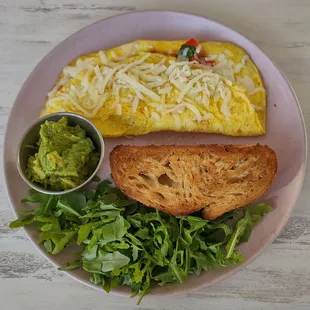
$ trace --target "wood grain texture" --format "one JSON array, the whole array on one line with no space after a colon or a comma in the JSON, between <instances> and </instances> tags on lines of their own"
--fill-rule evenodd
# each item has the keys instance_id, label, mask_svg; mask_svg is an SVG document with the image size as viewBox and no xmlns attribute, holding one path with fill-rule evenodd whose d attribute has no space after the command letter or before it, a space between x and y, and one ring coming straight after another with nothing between
<instances>
[{"instance_id":1,"label":"wood grain texture","mask_svg":"<svg viewBox=\"0 0 310 310\"><path fill-rule=\"evenodd\" d=\"M135 306L134 302L125 298L116 298L86 287L58 271L42 257L28 240L22 230L10 230L7 225L14 217L7 200L2 175L0 181L0 291L1 309L15 310L90 309L109 309L113 310L128 309L204 309L208 308L216 310L235 309L266 309L270 310L303 309L310 309L310 209L308 205L310 197L310 180L308 171L303 190L289 222L279 237L261 256L241 272L214 286L187 296L166 298L157 300L150 298L145 300L140 307ZM95 1L75 0L1 0L0 5L0 91L1 95L0 110L0 152L2 153L5 126L9 112L17 93L25 79L41 58L57 44L74 32L87 25L103 18L128 11L147 9L157 9L180 10L204 15L224 23L250 38L277 62L292 84L300 101L307 124L310 120L309 90L310 72L310 0L190 0L100 0Z\"/></svg>"}]
</instances>

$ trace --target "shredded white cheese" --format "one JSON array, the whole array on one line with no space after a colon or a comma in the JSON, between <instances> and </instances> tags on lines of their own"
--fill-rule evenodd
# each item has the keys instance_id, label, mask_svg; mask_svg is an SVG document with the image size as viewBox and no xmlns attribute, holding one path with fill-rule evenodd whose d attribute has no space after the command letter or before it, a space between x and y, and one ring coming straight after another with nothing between
<instances>
[{"instance_id":1,"label":"shredded white cheese","mask_svg":"<svg viewBox=\"0 0 310 310\"><path fill-rule=\"evenodd\" d=\"M248 55L244 55L242 58L242 64L244 65L245 64L248 59L249 61L249 56Z\"/></svg>"},{"instance_id":2,"label":"shredded white cheese","mask_svg":"<svg viewBox=\"0 0 310 310\"><path fill-rule=\"evenodd\" d=\"M159 94L167 94L171 92L172 88L172 86L170 86L166 84L165 83L164 88L160 88L158 91Z\"/></svg>"},{"instance_id":3,"label":"shredded white cheese","mask_svg":"<svg viewBox=\"0 0 310 310\"><path fill-rule=\"evenodd\" d=\"M110 110L114 109L116 106L116 108L118 107L120 98L119 95L120 86L119 85L115 85L114 88L114 92L115 98L114 103L110 106Z\"/></svg>"},{"instance_id":4,"label":"shredded white cheese","mask_svg":"<svg viewBox=\"0 0 310 310\"><path fill-rule=\"evenodd\" d=\"M121 68L122 68L126 65L125 64L121 64L119 65L114 68L109 70L108 74L106 75L102 84L100 90L103 94L108 83L112 78L117 71L118 70Z\"/></svg>"},{"instance_id":5,"label":"shredded white cheese","mask_svg":"<svg viewBox=\"0 0 310 310\"><path fill-rule=\"evenodd\" d=\"M182 102L183 99L193 86L196 82L197 82L202 78L207 75L206 73L202 73L191 80L182 91L179 96L177 100L178 103Z\"/></svg>"},{"instance_id":6,"label":"shredded white cheese","mask_svg":"<svg viewBox=\"0 0 310 310\"><path fill-rule=\"evenodd\" d=\"M122 105L121 104L117 104L116 111L116 115L121 116L122 114Z\"/></svg>"},{"instance_id":7,"label":"shredded white cheese","mask_svg":"<svg viewBox=\"0 0 310 310\"><path fill-rule=\"evenodd\" d=\"M135 89L144 94L148 96L152 99L156 101L159 101L160 99L159 95L157 95L157 94L146 87L144 86L136 80L132 78L130 78L127 74L123 73L119 73L118 72L117 77L122 80L128 84L135 90Z\"/></svg>"},{"instance_id":8,"label":"shredded white cheese","mask_svg":"<svg viewBox=\"0 0 310 310\"><path fill-rule=\"evenodd\" d=\"M162 94L161 97L161 104L164 105L165 103L166 94Z\"/></svg>"},{"instance_id":9,"label":"shredded white cheese","mask_svg":"<svg viewBox=\"0 0 310 310\"><path fill-rule=\"evenodd\" d=\"M127 58L125 57L121 57L117 56L117 54L113 51L111 51L111 55L114 59L114 60L118 61L122 61L123 60Z\"/></svg>"},{"instance_id":10,"label":"shredded white cheese","mask_svg":"<svg viewBox=\"0 0 310 310\"><path fill-rule=\"evenodd\" d=\"M187 61L183 61L177 62L173 61L169 61L170 65L166 71L166 74L169 75L170 75L175 68L175 67L182 66L186 65L189 66L197 65L199 63L196 61L189 62Z\"/></svg>"},{"instance_id":11,"label":"shredded white cheese","mask_svg":"<svg viewBox=\"0 0 310 310\"><path fill-rule=\"evenodd\" d=\"M225 48L224 53L225 55L229 57L233 57L234 56L230 50L226 49Z\"/></svg>"},{"instance_id":12,"label":"shredded white cheese","mask_svg":"<svg viewBox=\"0 0 310 310\"><path fill-rule=\"evenodd\" d=\"M156 64L156 67L153 68L149 71L154 75L158 75L166 71L167 69L168 68L164 65L157 66Z\"/></svg>"},{"instance_id":13,"label":"shredded white cheese","mask_svg":"<svg viewBox=\"0 0 310 310\"><path fill-rule=\"evenodd\" d=\"M140 100L139 97L135 96L133 101L132 104L132 112L134 113L136 112L138 107L139 101Z\"/></svg>"},{"instance_id":14,"label":"shredded white cheese","mask_svg":"<svg viewBox=\"0 0 310 310\"><path fill-rule=\"evenodd\" d=\"M209 55L205 57L206 62L207 61L211 61L209 60L214 61L217 59L218 55L216 54L209 54Z\"/></svg>"},{"instance_id":15,"label":"shredded white cheese","mask_svg":"<svg viewBox=\"0 0 310 310\"><path fill-rule=\"evenodd\" d=\"M147 64L143 64L136 66L137 71L138 70L144 70L146 71L152 69L155 65L152 63L145 63Z\"/></svg>"},{"instance_id":16,"label":"shredded white cheese","mask_svg":"<svg viewBox=\"0 0 310 310\"><path fill-rule=\"evenodd\" d=\"M227 91L224 95L223 102L222 100L221 107L221 112L227 117L229 117L231 115L229 107L229 103L231 100L231 92L232 91L228 90Z\"/></svg>"},{"instance_id":17,"label":"shredded white cheese","mask_svg":"<svg viewBox=\"0 0 310 310\"><path fill-rule=\"evenodd\" d=\"M255 82L247 75L246 75L243 77L238 76L237 79L238 83L242 86L248 91L246 92L252 92L255 88Z\"/></svg>"},{"instance_id":18,"label":"shredded white cheese","mask_svg":"<svg viewBox=\"0 0 310 310\"><path fill-rule=\"evenodd\" d=\"M100 52L98 53L101 60L102 64L107 65L109 63L107 58L105 52L101 50L102 51L98 51Z\"/></svg>"},{"instance_id":19,"label":"shredded white cheese","mask_svg":"<svg viewBox=\"0 0 310 310\"><path fill-rule=\"evenodd\" d=\"M144 107L144 113L147 118L149 118L149 111L147 107Z\"/></svg>"},{"instance_id":20,"label":"shredded white cheese","mask_svg":"<svg viewBox=\"0 0 310 310\"><path fill-rule=\"evenodd\" d=\"M142 110L146 116L160 122L162 116L171 113L179 129L181 125L180 115L188 109L193 115L195 120L199 121L211 119L214 115L202 111L209 106L211 98L215 102L221 102L220 110L226 117L230 117L229 105L232 94L230 88L235 81L235 75L243 69L250 56L244 55L240 63L235 65L229 57L234 56L229 50L225 50L223 54L206 56L205 60L216 60L216 64L213 68L200 64L196 61L191 62L185 61L178 62L170 60L167 66L167 56L163 56L156 64L146 62L152 53L145 53L141 58L129 63L117 63L109 61L104 51L99 51L100 63L91 58L86 60L78 59L75 66L68 66L63 69L63 77L47 95L51 98L47 102L47 106L56 101L61 101L69 102L75 110L83 112L88 117L94 117L110 96L111 91L105 91L112 88L113 99L109 109L116 109L116 114L120 116L124 110L122 104L131 104L132 113L136 113L141 99L154 110L151 113L146 105ZM237 82L246 89L249 96L266 90L262 87L255 88L256 84L248 75L242 77L237 76ZM81 81L70 86L67 94L62 94L59 90L59 95L53 98L61 87L77 76ZM180 91L177 100L177 104L169 104L169 99L174 97L173 85ZM119 57L112 51L110 55L117 61L123 61L124 57ZM256 111L263 108L253 106ZM128 94L128 90L136 95ZM148 96L152 101L144 99Z\"/></svg>"},{"instance_id":21,"label":"shredded white cheese","mask_svg":"<svg viewBox=\"0 0 310 310\"><path fill-rule=\"evenodd\" d=\"M252 105L254 109L254 110L259 111L264 111L264 108L263 107L259 107L253 104Z\"/></svg>"},{"instance_id":22,"label":"shredded white cheese","mask_svg":"<svg viewBox=\"0 0 310 310\"><path fill-rule=\"evenodd\" d=\"M202 100L204 106L208 106L209 104L209 99L206 93L204 92L203 91Z\"/></svg>"},{"instance_id":23,"label":"shredded white cheese","mask_svg":"<svg viewBox=\"0 0 310 310\"><path fill-rule=\"evenodd\" d=\"M131 68L141 64L148 58L149 58L151 54L149 53L147 53L147 54L143 56L143 57L138 60L131 63L127 65L122 69L121 68L120 73L124 73L130 69Z\"/></svg>"},{"instance_id":24,"label":"shredded white cheese","mask_svg":"<svg viewBox=\"0 0 310 310\"><path fill-rule=\"evenodd\" d=\"M177 114L172 114L173 117L175 121L175 124L177 128L181 128L181 119L179 115Z\"/></svg>"},{"instance_id":25,"label":"shredded white cheese","mask_svg":"<svg viewBox=\"0 0 310 310\"><path fill-rule=\"evenodd\" d=\"M202 120L202 117L198 109L192 104L183 102L177 105L173 108L170 110L166 112L168 113L179 112L181 110L182 112L180 113L183 113L183 110L186 108L190 110L194 115L196 120L199 122Z\"/></svg>"},{"instance_id":26,"label":"shredded white cheese","mask_svg":"<svg viewBox=\"0 0 310 310\"><path fill-rule=\"evenodd\" d=\"M223 54L219 54L217 58L218 62L224 62L222 61L226 60L226 56Z\"/></svg>"},{"instance_id":27,"label":"shredded white cheese","mask_svg":"<svg viewBox=\"0 0 310 310\"><path fill-rule=\"evenodd\" d=\"M147 87L152 88L161 86L166 83L166 80L162 78L158 78L154 81L146 84Z\"/></svg>"},{"instance_id":28,"label":"shredded white cheese","mask_svg":"<svg viewBox=\"0 0 310 310\"><path fill-rule=\"evenodd\" d=\"M159 114L153 111L151 114L151 117L155 119L156 121L160 121L160 119L161 119Z\"/></svg>"},{"instance_id":29,"label":"shredded white cheese","mask_svg":"<svg viewBox=\"0 0 310 310\"><path fill-rule=\"evenodd\" d=\"M244 66L242 63L238 63L235 67L234 71L235 73L239 73Z\"/></svg>"},{"instance_id":30,"label":"shredded white cheese","mask_svg":"<svg viewBox=\"0 0 310 310\"><path fill-rule=\"evenodd\" d=\"M214 115L210 113L206 113L206 114L202 116L202 120L209 120L214 118Z\"/></svg>"},{"instance_id":31,"label":"shredded white cheese","mask_svg":"<svg viewBox=\"0 0 310 310\"><path fill-rule=\"evenodd\" d=\"M72 104L73 104L76 109L82 111L85 116L90 118L92 117L92 113L90 113L80 105L74 97L69 94L62 94L63 100L68 102Z\"/></svg>"},{"instance_id":32,"label":"shredded white cheese","mask_svg":"<svg viewBox=\"0 0 310 310\"><path fill-rule=\"evenodd\" d=\"M64 75L62 78L54 87L48 94L48 97L53 97L55 95L59 88L67 84L71 79L68 75Z\"/></svg>"},{"instance_id":33,"label":"shredded white cheese","mask_svg":"<svg viewBox=\"0 0 310 310\"><path fill-rule=\"evenodd\" d=\"M252 95L253 95L257 93L258 92L266 92L264 88L260 87L256 87L258 88L255 88L247 94Z\"/></svg>"}]
</instances>

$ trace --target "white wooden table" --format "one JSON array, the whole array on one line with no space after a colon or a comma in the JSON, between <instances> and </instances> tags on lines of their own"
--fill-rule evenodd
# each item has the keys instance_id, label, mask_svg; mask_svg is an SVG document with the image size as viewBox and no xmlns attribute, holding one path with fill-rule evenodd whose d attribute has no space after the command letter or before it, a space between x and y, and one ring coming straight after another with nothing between
<instances>
[{"instance_id":1,"label":"white wooden table","mask_svg":"<svg viewBox=\"0 0 310 310\"><path fill-rule=\"evenodd\" d=\"M70 0L0 0L0 147L2 152L5 125L15 97L23 82L40 59L56 45L72 33L89 24L106 17L128 11L147 9L159 9L180 10L204 15L224 23L239 31L250 38L278 63L292 84L301 103L306 121L310 121L310 0L136 0ZM149 299L141 305L139 309L271 309L310 309L310 176L308 171L302 193L290 220L279 238L254 262L242 271L219 284L187 296L166 298L158 300ZM21 230L15 231L9 229L8 224L14 217L7 200L2 173L0 183L0 309L6 310L103 309L119 310L124 309L138 309L133 301L126 298L116 298L88 288L59 272L38 253Z\"/></svg>"}]
</instances>

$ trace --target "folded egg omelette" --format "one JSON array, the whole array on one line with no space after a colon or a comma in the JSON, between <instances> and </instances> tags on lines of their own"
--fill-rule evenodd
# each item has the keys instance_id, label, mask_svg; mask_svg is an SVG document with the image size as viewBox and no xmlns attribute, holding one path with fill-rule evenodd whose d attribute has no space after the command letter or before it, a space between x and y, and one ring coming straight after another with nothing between
<instances>
[{"instance_id":1,"label":"folded egg omelette","mask_svg":"<svg viewBox=\"0 0 310 310\"><path fill-rule=\"evenodd\" d=\"M233 136L256 136L265 134L266 104L266 93L260 73L255 65L243 49L231 43L225 42L200 42L207 61L212 61L213 66L209 66L193 61L179 61L178 52L184 41L146 41L140 40L107 50L79 57L63 69L54 87L48 94L41 116L57 112L72 112L80 114L92 121L105 137L114 137L146 134L151 132L171 130L181 132L195 132L216 133Z\"/></svg>"}]
</instances>

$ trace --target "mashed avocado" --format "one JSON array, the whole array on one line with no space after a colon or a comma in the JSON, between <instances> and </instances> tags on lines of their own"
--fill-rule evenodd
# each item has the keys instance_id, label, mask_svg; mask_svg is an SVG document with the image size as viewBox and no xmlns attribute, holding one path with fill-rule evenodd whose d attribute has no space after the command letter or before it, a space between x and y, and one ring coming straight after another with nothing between
<instances>
[{"instance_id":1,"label":"mashed avocado","mask_svg":"<svg viewBox=\"0 0 310 310\"><path fill-rule=\"evenodd\" d=\"M63 117L57 122L47 121L40 127L40 139L38 143L39 149L37 153L29 158L28 165L26 173L28 178L32 181L40 183L46 187L55 190L62 190L74 188L85 181L93 172L99 160L99 154L96 150L91 139L86 137L86 133L80 126L68 126L67 118Z\"/></svg>"}]
</instances>

